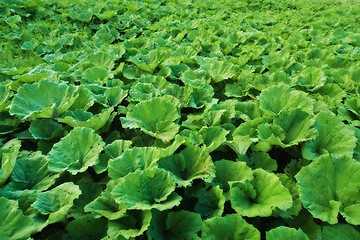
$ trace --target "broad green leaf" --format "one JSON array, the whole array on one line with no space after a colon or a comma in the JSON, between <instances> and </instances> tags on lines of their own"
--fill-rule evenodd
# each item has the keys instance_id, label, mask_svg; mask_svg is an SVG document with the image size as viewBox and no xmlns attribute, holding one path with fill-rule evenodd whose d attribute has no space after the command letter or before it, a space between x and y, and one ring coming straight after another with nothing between
<instances>
[{"instance_id":1,"label":"broad green leaf","mask_svg":"<svg viewBox=\"0 0 360 240\"><path fill-rule=\"evenodd\" d=\"M225 198L223 195L223 190L219 188L219 186L211 188L209 191L205 192L200 195L194 209L195 212L200 214L202 218L211 218L216 216L220 216L223 214L224 210Z\"/></svg>"},{"instance_id":2,"label":"broad green leaf","mask_svg":"<svg viewBox=\"0 0 360 240\"><path fill-rule=\"evenodd\" d=\"M357 240L360 238L360 234L358 230L357 230L352 226L348 224L337 224L335 225L326 225L323 227L322 234L321 233L322 240Z\"/></svg>"},{"instance_id":3,"label":"broad green leaf","mask_svg":"<svg viewBox=\"0 0 360 240\"><path fill-rule=\"evenodd\" d=\"M273 69L280 69L285 66L286 66L290 58L290 55L289 50L284 48L280 51L273 51L269 53L269 55L263 57L262 61L264 65L268 68Z\"/></svg>"},{"instance_id":4,"label":"broad green leaf","mask_svg":"<svg viewBox=\"0 0 360 240\"><path fill-rule=\"evenodd\" d=\"M16 139L12 139L3 145L0 149L0 161L1 165L0 172L0 186L3 186L11 174L15 166L18 157L21 144L20 140Z\"/></svg>"},{"instance_id":5,"label":"broad green leaf","mask_svg":"<svg viewBox=\"0 0 360 240\"><path fill-rule=\"evenodd\" d=\"M65 111L71 106L78 96L77 90L78 88L72 85L68 85L64 83L57 83L44 80L33 84L24 84L18 91L14 96L9 112L13 114L22 119L30 118L54 118L58 116Z\"/></svg>"},{"instance_id":6,"label":"broad green leaf","mask_svg":"<svg viewBox=\"0 0 360 240\"><path fill-rule=\"evenodd\" d=\"M285 137L282 142L288 147L295 145L299 143L314 139L317 135L316 129L312 128L315 122L315 121L309 113L304 111L300 109L295 109L287 111L282 111L279 115L279 117L274 120L274 124L279 125L285 132Z\"/></svg>"},{"instance_id":7,"label":"broad green leaf","mask_svg":"<svg viewBox=\"0 0 360 240\"><path fill-rule=\"evenodd\" d=\"M165 148L158 148L158 149L160 152L160 158L163 158L168 157L174 154L177 149L186 141L182 136L178 135L177 134L171 145L169 145Z\"/></svg>"},{"instance_id":8,"label":"broad green leaf","mask_svg":"<svg viewBox=\"0 0 360 240\"><path fill-rule=\"evenodd\" d=\"M117 179L125 176L128 174L137 170L143 170L147 168L157 167L157 162L160 158L160 153L158 149L153 147L134 147L124 151L124 153L117 157L109 161L109 177L113 179Z\"/></svg>"},{"instance_id":9,"label":"broad green leaf","mask_svg":"<svg viewBox=\"0 0 360 240\"><path fill-rule=\"evenodd\" d=\"M152 210L153 215L148 232L149 239L163 240L172 239L176 240L189 239L200 239L197 234L201 229L201 225L202 223L200 215L195 213L183 210L178 212L167 212L165 211L161 212L156 210Z\"/></svg>"},{"instance_id":10,"label":"broad green leaf","mask_svg":"<svg viewBox=\"0 0 360 240\"><path fill-rule=\"evenodd\" d=\"M171 208L180 204L181 197L174 192L175 188L175 185L171 178L169 173L161 169L155 168L150 168L142 171L140 170L129 174L124 177L119 179L112 193L115 199L119 203L125 203L128 209L149 210L154 208L161 210L171 209Z\"/></svg>"},{"instance_id":11,"label":"broad green leaf","mask_svg":"<svg viewBox=\"0 0 360 240\"><path fill-rule=\"evenodd\" d=\"M210 153L215 150L226 141L226 136L230 132L219 126L213 126L209 128L202 128L200 131L200 133L203 137L207 152Z\"/></svg>"},{"instance_id":12,"label":"broad green leaf","mask_svg":"<svg viewBox=\"0 0 360 240\"><path fill-rule=\"evenodd\" d=\"M301 72L297 82L298 85L304 87L308 90L313 92L317 90L326 84L327 79L325 74L321 69L314 67L308 67Z\"/></svg>"},{"instance_id":13,"label":"broad green leaf","mask_svg":"<svg viewBox=\"0 0 360 240\"><path fill-rule=\"evenodd\" d=\"M300 229L298 230L294 228L284 227L286 226L281 226L266 232L266 240L286 240L290 239L297 240L309 240L308 236Z\"/></svg>"},{"instance_id":14,"label":"broad green leaf","mask_svg":"<svg viewBox=\"0 0 360 240\"><path fill-rule=\"evenodd\" d=\"M29 130L32 135L35 139L39 139L50 140L59 137L61 137L64 131L64 129L62 125L56 122L51 119L35 119L31 122Z\"/></svg>"},{"instance_id":15,"label":"broad green leaf","mask_svg":"<svg viewBox=\"0 0 360 240\"><path fill-rule=\"evenodd\" d=\"M68 218L73 217L71 218L77 219L82 217L86 214L84 210L84 207L90 202L91 202L97 198L103 191L103 187L101 183L95 182L93 180L91 175L87 172L83 173L85 174L79 174L75 176L73 182L80 187L81 194L78 198L74 200L73 205L70 209L67 215Z\"/></svg>"},{"instance_id":16,"label":"broad green leaf","mask_svg":"<svg viewBox=\"0 0 360 240\"><path fill-rule=\"evenodd\" d=\"M114 220L109 221L109 227L107 233L110 239L119 239L118 237L122 238L127 239L134 237L141 236L149 227L152 216L151 211L147 210L132 210L127 212L127 215L120 219Z\"/></svg>"},{"instance_id":17,"label":"broad green leaf","mask_svg":"<svg viewBox=\"0 0 360 240\"><path fill-rule=\"evenodd\" d=\"M234 183L247 180L252 180L253 178L253 173L251 169L243 162L235 162L227 160L221 160L214 163L216 171L216 177L214 180L215 183L219 184L222 189L226 192L229 191L230 187L231 184Z\"/></svg>"},{"instance_id":18,"label":"broad green leaf","mask_svg":"<svg viewBox=\"0 0 360 240\"><path fill-rule=\"evenodd\" d=\"M21 157L17 160L11 176L11 181L9 184L12 188L20 190L26 189L31 190L37 190L42 191L47 190L50 186L54 184L59 175L54 173L50 172L48 168L48 161L44 158L46 157L38 152L29 156Z\"/></svg>"},{"instance_id":19,"label":"broad green leaf","mask_svg":"<svg viewBox=\"0 0 360 240\"><path fill-rule=\"evenodd\" d=\"M108 100L108 104L113 107L119 105L126 96L127 96L128 92L124 90L119 86L113 86L115 87L111 87L105 90L104 95Z\"/></svg>"},{"instance_id":20,"label":"broad green leaf","mask_svg":"<svg viewBox=\"0 0 360 240\"><path fill-rule=\"evenodd\" d=\"M1 112L7 109L10 104L9 98L13 95L8 86L0 85L0 112Z\"/></svg>"},{"instance_id":21,"label":"broad green leaf","mask_svg":"<svg viewBox=\"0 0 360 240\"><path fill-rule=\"evenodd\" d=\"M24 42L21 46L21 49L26 50L33 50L39 45L38 41L37 41L33 39L32 40Z\"/></svg>"},{"instance_id":22,"label":"broad green leaf","mask_svg":"<svg viewBox=\"0 0 360 240\"><path fill-rule=\"evenodd\" d=\"M292 90L289 86L284 84L281 84L277 86L272 86L262 91L258 98L260 103L260 109L264 111L271 116L274 115L278 115L284 110L298 109L299 108L308 113L312 113L313 107L311 100L307 97L305 93L296 90Z\"/></svg>"},{"instance_id":23,"label":"broad green leaf","mask_svg":"<svg viewBox=\"0 0 360 240\"><path fill-rule=\"evenodd\" d=\"M28 239L33 232L35 232L33 221L30 217L24 215L22 211L18 208L18 204L16 201L10 200L4 197L0 197L0 235L2 239L14 240L23 239Z\"/></svg>"},{"instance_id":24,"label":"broad green leaf","mask_svg":"<svg viewBox=\"0 0 360 240\"><path fill-rule=\"evenodd\" d=\"M129 92L129 93L131 97L131 101L138 102L148 100L154 97L158 97L160 96L160 92L153 84L149 83L146 83L138 82L132 86Z\"/></svg>"},{"instance_id":25,"label":"broad green leaf","mask_svg":"<svg viewBox=\"0 0 360 240\"><path fill-rule=\"evenodd\" d=\"M15 116L11 116L8 111L2 111L4 112L0 112L0 135L2 135L10 133L16 130L19 125L22 121L16 117Z\"/></svg>"},{"instance_id":26,"label":"broad green leaf","mask_svg":"<svg viewBox=\"0 0 360 240\"><path fill-rule=\"evenodd\" d=\"M151 50L146 54L142 54L140 53L136 55L129 58L129 61L133 63L141 69L145 71L153 73L156 68L169 53L168 51L164 49L157 48L153 50Z\"/></svg>"},{"instance_id":27,"label":"broad green leaf","mask_svg":"<svg viewBox=\"0 0 360 240\"><path fill-rule=\"evenodd\" d=\"M38 210L40 214L44 215L48 215L47 223L49 224L65 220L69 209L72 207L74 199L78 198L80 196L81 192L78 186L71 182L67 182L69 183L64 183L48 191L41 193L37 199L32 205L36 209Z\"/></svg>"},{"instance_id":28,"label":"broad green leaf","mask_svg":"<svg viewBox=\"0 0 360 240\"><path fill-rule=\"evenodd\" d=\"M108 163L110 159L113 159L119 156L132 145L132 142L127 140L115 140L104 148L105 152L104 154L100 154L99 159L100 160L99 164L94 165L93 167L97 174L99 174L107 170L108 168ZM119 138L118 136L115 138Z\"/></svg>"},{"instance_id":29,"label":"broad green leaf","mask_svg":"<svg viewBox=\"0 0 360 240\"><path fill-rule=\"evenodd\" d=\"M100 82L101 83L106 81L112 77L113 77L112 72L111 74L110 70L96 66L89 68L87 68L84 72L81 81L82 84L89 84L96 83Z\"/></svg>"},{"instance_id":30,"label":"broad green leaf","mask_svg":"<svg viewBox=\"0 0 360 240\"><path fill-rule=\"evenodd\" d=\"M345 100L345 104L340 106L338 111L339 111L338 115L341 119L346 120L352 123L354 126L359 127L360 125L360 102L358 98L359 97L352 97L352 98Z\"/></svg>"},{"instance_id":31,"label":"broad green leaf","mask_svg":"<svg viewBox=\"0 0 360 240\"><path fill-rule=\"evenodd\" d=\"M68 124L70 126L75 128L76 127L83 127L90 128L96 131L103 127L113 116L114 118L113 108L107 108L109 109L104 109L99 113L95 115L90 112L80 109L73 111L68 111L61 115L61 118L58 119L59 122Z\"/></svg>"},{"instance_id":32,"label":"broad green leaf","mask_svg":"<svg viewBox=\"0 0 360 240\"><path fill-rule=\"evenodd\" d=\"M78 174L77 173L86 171L88 167L93 166L99 163L99 154L102 150L105 144L102 140L101 136L95 133L94 130L87 128L74 128L71 132L55 144L47 156L47 159L49 163L49 170L55 172L60 172L67 171L74 175Z\"/></svg>"},{"instance_id":33,"label":"broad green leaf","mask_svg":"<svg viewBox=\"0 0 360 240\"><path fill-rule=\"evenodd\" d=\"M83 85L80 85L78 91L78 96L71 106L68 110L74 111L80 109L87 110L94 104L96 99L92 96L91 91Z\"/></svg>"},{"instance_id":34,"label":"broad green leaf","mask_svg":"<svg viewBox=\"0 0 360 240\"><path fill-rule=\"evenodd\" d=\"M259 102L257 101L255 102L251 101L247 101L245 102L240 102L236 103L235 107L236 113L239 117L245 121L254 120L252 119L260 118L261 116L261 112L259 106Z\"/></svg>"},{"instance_id":35,"label":"broad green leaf","mask_svg":"<svg viewBox=\"0 0 360 240\"><path fill-rule=\"evenodd\" d=\"M321 238L321 234L322 226L317 224L315 221L317 220L313 218L313 217L306 209L302 208L302 209L297 216L293 216L293 218L283 218L285 223L290 227L298 229L299 228L310 238L308 239L320 240Z\"/></svg>"},{"instance_id":36,"label":"broad green leaf","mask_svg":"<svg viewBox=\"0 0 360 240\"><path fill-rule=\"evenodd\" d=\"M261 168L270 172L273 172L277 170L278 166L277 162L275 159L271 158L269 154L265 152L252 152L254 153L250 154L250 157L244 156L238 158L238 161L242 161L246 162L247 166L251 168L252 169Z\"/></svg>"},{"instance_id":37,"label":"broad green leaf","mask_svg":"<svg viewBox=\"0 0 360 240\"><path fill-rule=\"evenodd\" d=\"M114 61L117 59L121 58L121 57L125 52L124 46L120 46L117 50L115 55L114 52L116 51L110 52L104 51L94 52L87 55L82 62L85 63L90 63L99 67L111 70L115 67Z\"/></svg>"},{"instance_id":38,"label":"broad green leaf","mask_svg":"<svg viewBox=\"0 0 360 240\"><path fill-rule=\"evenodd\" d=\"M203 221L202 228L201 239L210 240L221 240L225 239L232 240L242 239L247 240L260 240L260 232L255 227L248 223L242 218L240 214L229 214L223 217L214 217Z\"/></svg>"},{"instance_id":39,"label":"broad green leaf","mask_svg":"<svg viewBox=\"0 0 360 240\"><path fill-rule=\"evenodd\" d=\"M192 145L187 147L179 153L162 159L158 161L159 167L171 173L171 177L175 183L179 186L191 186L192 182L196 179L201 179L207 182L211 182L215 175L215 168L210 156L204 148L200 148L195 145Z\"/></svg>"},{"instance_id":40,"label":"broad green leaf","mask_svg":"<svg viewBox=\"0 0 360 240\"><path fill-rule=\"evenodd\" d=\"M323 155L331 155L337 157L345 156L352 157L357 140L353 131L348 128L343 122L332 113L328 111L321 112L316 116L314 128L318 131L318 136L313 140L311 140L302 146L302 153L303 157L310 160L314 160L318 158Z\"/></svg>"},{"instance_id":41,"label":"broad green leaf","mask_svg":"<svg viewBox=\"0 0 360 240\"><path fill-rule=\"evenodd\" d=\"M302 168L295 177L300 191L300 198L304 207L308 209L311 214L316 218L320 219L325 222L332 224L338 223L338 218L339 212L349 224L360 224L360 200L360 195L358 190L360 182L360 163L351 158L345 156L338 158L327 156L323 156L318 159L307 166Z\"/></svg>"},{"instance_id":42,"label":"broad green leaf","mask_svg":"<svg viewBox=\"0 0 360 240\"><path fill-rule=\"evenodd\" d=\"M258 133L260 140L256 148L257 149L267 152L272 145L276 145L285 148L290 147L294 145L298 145L299 143L308 141L316 138L317 132L313 127L315 121L312 116L308 113L299 109L293 109L291 110L285 110L280 113L278 117L274 119L274 123L272 124L265 123L258 126Z\"/></svg>"},{"instance_id":43,"label":"broad green leaf","mask_svg":"<svg viewBox=\"0 0 360 240\"><path fill-rule=\"evenodd\" d=\"M255 169L253 172L254 179L250 180L246 180L241 182L237 182L232 185L230 191L230 199L232 208L238 213L243 216L254 217L258 216L265 217L270 216L275 209L285 210L290 208L292 205L292 198L288 189L284 186L276 175L272 173L269 173L262 169Z\"/></svg>"},{"instance_id":44,"label":"broad green leaf","mask_svg":"<svg viewBox=\"0 0 360 240\"><path fill-rule=\"evenodd\" d=\"M246 136L236 135L238 136L233 136L233 137L232 141L228 141L225 143L239 155L244 155L248 152L247 151L249 148L256 140L249 137L250 136Z\"/></svg>"},{"instance_id":45,"label":"broad green leaf","mask_svg":"<svg viewBox=\"0 0 360 240\"><path fill-rule=\"evenodd\" d=\"M218 82L231 78L237 74L238 68L237 66L229 62L223 61L219 61L219 59L215 58L210 58L196 57L196 60L200 66L200 69L203 70L208 71L213 81L217 83Z\"/></svg>"},{"instance_id":46,"label":"broad green leaf","mask_svg":"<svg viewBox=\"0 0 360 240\"><path fill-rule=\"evenodd\" d=\"M116 185L115 180L114 182L113 180L108 182L106 189L98 197L84 207L84 211L86 212L90 212L94 218L99 218L104 217L110 220L115 220L125 216L126 214L126 207L125 203L122 203L118 204L115 200L111 192Z\"/></svg>"},{"instance_id":47,"label":"broad green leaf","mask_svg":"<svg viewBox=\"0 0 360 240\"><path fill-rule=\"evenodd\" d=\"M110 144L106 145L104 149L106 154L111 158L113 159L120 156L123 152L130 148L131 144L131 141L125 140L123 140L119 139L121 140L116 140L114 141Z\"/></svg>"},{"instance_id":48,"label":"broad green leaf","mask_svg":"<svg viewBox=\"0 0 360 240\"><path fill-rule=\"evenodd\" d=\"M276 211L276 214L278 214L283 218L291 218L294 216L298 216L299 213L303 207L302 206L299 195L299 188L295 181L291 178L289 177L285 174L277 174L277 175L282 183L289 191L292 197L293 202L292 207L284 211L280 210Z\"/></svg>"},{"instance_id":49,"label":"broad green leaf","mask_svg":"<svg viewBox=\"0 0 360 240\"><path fill-rule=\"evenodd\" d=\"M86 236L87 239L92 240L96 240L100 239L106 235L108 227L108 222L104 219L95 219L95 218L89 214L82 216L82 217L69 222L65 229L69 234L65 234L64 233L63 238L68 235L70 240L74 238L79 239L85 236Z\"/></svg>"},{"instance_id":50,"label":"broad green leaf","mask_svg":"<svg viewBox=\"0 0 360 240\"><path fill-rule=\"evenodd\" d=\"M173 103L166 100L171 100L165 97L157 97L149 100L141 102L135 105L132 105L126 115L126 117L120 117L121 121L124 128L140 128L142 131L151 136L161 140L164 142L167 142L174 138L178 131L179 126L173 122L178 120L180 116L177 107Z\"/></svg>"}]
</instances>

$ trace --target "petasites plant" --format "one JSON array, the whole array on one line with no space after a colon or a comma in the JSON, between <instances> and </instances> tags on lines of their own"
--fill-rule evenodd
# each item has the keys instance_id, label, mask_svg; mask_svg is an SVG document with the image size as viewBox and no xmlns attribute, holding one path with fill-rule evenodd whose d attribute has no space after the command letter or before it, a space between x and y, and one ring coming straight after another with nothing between
<instances>
[{"instance_id":1,"label":"petasites plant","mask_svg":"<svg viewBox=\"0 0 360 240\"><path fill-rule=\"evenodd\" d=\"M56 1L0 0L0 240L80 239L99 240L167 240L202 239L217 240L261 239L328 240L339 239L360 240L360 54L359 1L324 0L198 1L165 0L99 1L91 0Z\"/></svg>"}]
</instances>

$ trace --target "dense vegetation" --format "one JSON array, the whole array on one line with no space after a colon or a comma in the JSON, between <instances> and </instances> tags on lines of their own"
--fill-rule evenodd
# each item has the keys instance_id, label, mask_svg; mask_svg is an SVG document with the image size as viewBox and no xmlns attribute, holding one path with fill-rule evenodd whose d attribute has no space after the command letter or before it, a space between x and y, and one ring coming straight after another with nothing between
<instances>
[{"instance_id":1,"label":"dense vegetation","mask_svg":"<svg viewBox=\"0 0 360 240\"><path fill-rule=\"evenodd\" d=\"M182 239L312 239L360 239L360 3L356 1L254 0L223 0L219 1L197 0L0 0L0 239Z\"/></svg>"}]
</instances>

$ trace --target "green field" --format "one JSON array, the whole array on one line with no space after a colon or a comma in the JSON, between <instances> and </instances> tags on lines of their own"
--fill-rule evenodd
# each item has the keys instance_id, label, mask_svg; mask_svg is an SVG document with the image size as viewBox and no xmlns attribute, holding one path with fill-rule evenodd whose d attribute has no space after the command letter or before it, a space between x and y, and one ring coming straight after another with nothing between
<instances>
[{"instance_id":1,"label":"green field","mask_svg":"<svg viewBox=\"0 0 360 240\"><path fill-rule=\"evenodd\" d=\"M292 0L111 0L107 1L85 0L0 0L0 240L44 239L59 240L118 240L129 239L180 240L197 239L220 240L264 239L271 240L360 240L360 1Z\"/></svg>"}]
</instances>

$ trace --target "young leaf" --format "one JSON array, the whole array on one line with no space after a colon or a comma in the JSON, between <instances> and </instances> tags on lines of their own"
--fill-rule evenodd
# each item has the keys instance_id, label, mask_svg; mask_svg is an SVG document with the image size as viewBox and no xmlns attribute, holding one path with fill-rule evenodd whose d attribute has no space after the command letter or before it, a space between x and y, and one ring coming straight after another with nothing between
<instances>
[{"instance_id":1,"label":"young leaf","mask_svg":"<svg viewBox=\"0 0 360 240\"><path fill-rule=\"evenodd\" d=\"M70 172L71 174L76 175L77 173L86 171L88 167L95 165L99 162L99 154L102 150L105 144L102 140L102 138L91 129L87 128L74 128L71 132L54 145L51 150L47 156L50 171L57 172L62 172L66 170Z\"/></svg>"}]
</instances>

